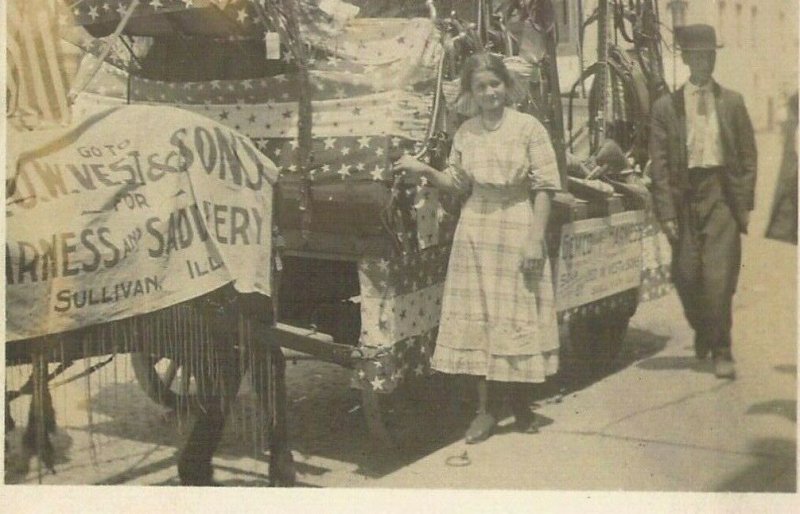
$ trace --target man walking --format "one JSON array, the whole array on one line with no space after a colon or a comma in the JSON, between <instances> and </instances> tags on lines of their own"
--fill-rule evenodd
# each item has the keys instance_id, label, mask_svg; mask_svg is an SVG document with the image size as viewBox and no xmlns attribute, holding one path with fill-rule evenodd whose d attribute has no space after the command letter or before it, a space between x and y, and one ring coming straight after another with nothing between
<instances>
[{"instance_id":1,"label":"man walking","mask_svg":"<svg viewBox=\"0 0 800 514\"><path fill-rule=\"evenodd\" d=\"M690 69L690 79L684 86L654 102L651 115L650 149L653 197L656 214L672 246L672 274L687 320L695 332L695 352L698 359L705 359L710 352L713 356L716 377L734 379L735 371L731 351L732 300L737 284L741 255L740 233L746 233L750 212L753 208L757 158L756 146L751 122L741 95L718 85L712 77L718 48L715 31L711 26L698 24L677 28L676 33L683 61Z\"/></svg>"}]
</instances>

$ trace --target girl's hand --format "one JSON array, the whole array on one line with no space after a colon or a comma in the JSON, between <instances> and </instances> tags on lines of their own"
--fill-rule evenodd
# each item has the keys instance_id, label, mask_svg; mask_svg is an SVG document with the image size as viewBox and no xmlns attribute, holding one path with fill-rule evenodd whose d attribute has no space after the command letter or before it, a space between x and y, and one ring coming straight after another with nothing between
<instances>
[{"instance_id":1,"label":"girl's hand","mask_svg":"<svg viewBox=\"0 0 800 514\"><path fill-rule=\"evenodd\" d=\"M531 274L538 277L542 275L544 269L545 257L544 244L542 239L534 239L524 246L522 252L520 269L521 268L522 273Z\"/></svg>"},{"instance_id":2,"label":"girl's hand","mask_svg":"<svg viewBox=\"0 0 800 514\"><path fill-rule=\"evenodd\" d=\"M428 171L428 166L421 162L417 159L410 155L407 154L402 156L394 162L393 169L396 173L405 173L412 176L414 178L427 175Z\"/></svg>"}]
</instances>

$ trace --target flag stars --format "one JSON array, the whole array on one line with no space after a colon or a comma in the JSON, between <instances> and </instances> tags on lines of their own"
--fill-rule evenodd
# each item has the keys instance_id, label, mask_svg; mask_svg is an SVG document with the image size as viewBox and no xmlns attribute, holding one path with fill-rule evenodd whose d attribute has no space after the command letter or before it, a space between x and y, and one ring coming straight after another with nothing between
<instances>
[{"instance_id":1,"label":"flag stars","mask_svg":"<svg viewBox=\"0 0 800 514\"><path fill-rule=\"evenodd\" d=\"M337 172L337 173L343 180L350 176L350 172L348 166L346 165L342 165L342 166Z\"/></svg>"},{"instance_id":2,"label":"flag stars","mask_svg":"<svg viewBox=\"0 0 800 514\"><path fill-rule=\"evenodd\" d=\"M159 8L163 8L163 4L162 4L161 0L151 0L150 2L150 6L152 9L157 11Z\"/></svg>"},{"instance_id":3,"label":"flag stars","mask_svg":"<svg viewBox=\"0 0 800 514\"><path fill-rule=\"evenodd\" d=\"M380 166L376 165L374 169L370 172L370 174L373 180L378 181L382 180L383 178L383 172Z\"/></svg>"},{"instance_id":4,"label":"flag stars","mask_svg":"<svg viewBox=\"0 0 800 514\"><path fill-rule=\"evenodd\" d=\"M182 2L184 5L184 6L188 8L193 6L193 0L182 0Z\"/></svg>"},{"instance_id":5,"label":"flag stars","mask_svg":"<svg viewBox=\"0 0 800 514\"><path fill-rule=\"evenodd\" d=\"M283 118L288 119L292 118L293 112L294 111L288 110L282 113Z\"/></svg>"},{"instance_id":6,"label":"flag stars","mask_svg":"<svg viewBox=\"0 0 800 514\"><path fill-rule=\"evenodd\" d=\"M335 147L336 138L330 137L324 139L325 150L326 149L334 149Z\"/></svg>"},{"instance_id":7,"label":"flag stars","mask_svg":"<svg viewBox=\"0 0 800 514\"><path fill-rule=\"evenodd\" d=\"M243 8L238 10L237 17L237 22L244 24L249 16L246 10L246 9Z\"/></svg>"},{"instance_id":8,"label":"flag stars","mask_svg":"<svg viewBox=\"0 0 800 514\"><path fill-rule=\"evenodd\" d=\"M219 117L222 120L227 120L229 116L229 113L226 111L224 110L220 112Z\"/></svg>"},{"instance_id":9,"label":"flag stars","mask_svg":"<svg viewBox=\"0 0 800 514\"><path fill-rule=\"evenodd\" d=\"M93 6L89 8L88 16L89 15L92 19L93 21L97 19L99 16L98 11L96 6Z\"/></svg>"},{"instance_id":10,"label":"flag stars","mask_svg":"<svg viewBox=\"0 0 800 514\"><path fill-rule=\"evenodd\" d=\"M385 379L376 376L371 382L370 382L374 390L383 390L384 388Z\"/></svg>"},{"instance_id":11,"label":"flag stars","mask_svg":"<svg viewBox=\"0 0 800 514\"><path fill-rule=\"evenodd\" d=\"M251 114L248 118L248 122L252 124L255 123L256 119L256 116L253 114Z\"/></svg>"},{"instance_id":12,"label":"flag stars","mask_svg":"<svg viewBox=\"0 0 800 514\"><path fill-rule=\"evenodd\" d=\"M371 138L367 136L363 136L358 139L359 147L363 149L368 148L369 148L371 140Z\"/></svg>"}]
</instances>

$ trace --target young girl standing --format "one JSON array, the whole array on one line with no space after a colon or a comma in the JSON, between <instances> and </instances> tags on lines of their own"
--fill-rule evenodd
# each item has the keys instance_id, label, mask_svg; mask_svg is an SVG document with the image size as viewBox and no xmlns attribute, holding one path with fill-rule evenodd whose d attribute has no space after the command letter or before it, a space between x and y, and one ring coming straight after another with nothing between
<instances>
[{"instance_id":1,"label":"young girl standing","mask_svg":"<svg viewBox=\"0 0 800 514\"><path fill-rule=\"evenodd\" d=\"M509 107L513 81L500 56L476 53L467 60L461 77L461 95L468 95L479 113L461 125L455 135L447 169L439 171L409 156L402 157L394 164L397 170L426 177L433 186L467 195L456 229L445 282L440 327L432 364L433 369L446 373L478 376L479 411L466 433L466 443L480 442L490 436L496 424L503 401L507 396L519 430L532 429L533 416L529 409L529 388L531 383L541 383L558 369L558 332L551 275L545 244L545 232L550 212L552 192L561 189L555 155L547 130L533 117L516 111Z\"/></svg>"}]
</instances>

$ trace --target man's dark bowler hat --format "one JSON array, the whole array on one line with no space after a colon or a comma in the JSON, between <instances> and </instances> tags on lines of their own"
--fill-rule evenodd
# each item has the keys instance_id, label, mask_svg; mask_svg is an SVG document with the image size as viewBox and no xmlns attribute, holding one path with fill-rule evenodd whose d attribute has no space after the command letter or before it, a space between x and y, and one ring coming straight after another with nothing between
<instances>
[{"instance_id":1,"label":"man's dark bowler hat","mask_svg":"<svg viewBox=\"0 0 800 514\"><path fill-rule=\"evenodd\" d=\"M678 27L676 27L675 32L676 38L681 51L690 51L713 50L722 48L722 45L717 44L715 31L712 26L704 24L694 24Z\"/></svg>"}]
</instances>

